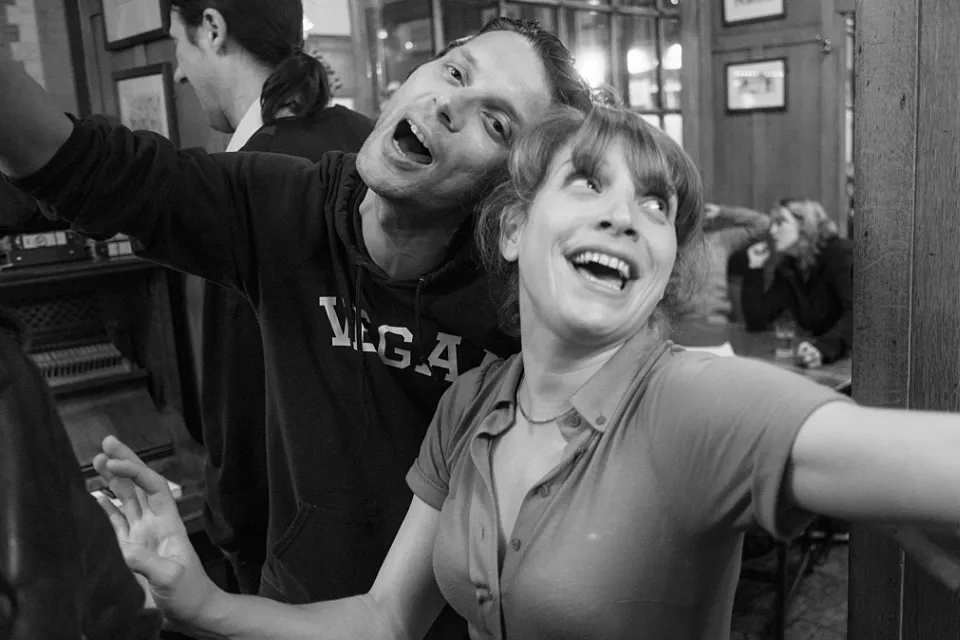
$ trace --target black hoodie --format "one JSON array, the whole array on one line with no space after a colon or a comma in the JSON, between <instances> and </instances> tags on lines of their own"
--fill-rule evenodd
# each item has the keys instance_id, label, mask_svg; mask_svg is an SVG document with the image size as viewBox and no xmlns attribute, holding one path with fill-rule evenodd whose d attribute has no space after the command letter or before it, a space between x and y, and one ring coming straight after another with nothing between
<instances>
[{"instance_id":1,"label":"black hoodie","mask_svg":"<svg viewBox=\"0 0 960 640\"><path fill-rule=\"evenodd\" d=\"M354 156L332 151L316 164L294 157L256 153L208 154L200 149L180 150L159 135L79 120L70 137L46 167L16 184L85 233L127 232L145 244L145 257L232 287L247 295L257 310L263 339L267 396L267 446L270 492L269 550L260 594L294 603L338 598L366 592L371 586L413 497L404 480L441 395L459 374L480 364L491 353L501 357L517 350L518 343L500 332L491 288L478 265L468 229L459 234L442 266L416 280L392 280L371 260L363 242L358 208L367 190L356 171Z\"/></svg>"},{"instance_id":2,"label":"black hoodie","mask_svg":"<svg viewBox=\"0 0 960 640\"><path fill-rule=\"evenodd\" d=\"M789 310L797 325L814 336L812 343L821 352L824 363L830 363L848 355L852 347L853 325L853 245L847 240L835 237L826 242L809 272L801 272L793 258L785 258L776 265L772 281L768 289L764 290L764 269L749 269L742 283L741 305L747 329L753 331L765 330L782 312Z\"/></svg>"}]
</instances>

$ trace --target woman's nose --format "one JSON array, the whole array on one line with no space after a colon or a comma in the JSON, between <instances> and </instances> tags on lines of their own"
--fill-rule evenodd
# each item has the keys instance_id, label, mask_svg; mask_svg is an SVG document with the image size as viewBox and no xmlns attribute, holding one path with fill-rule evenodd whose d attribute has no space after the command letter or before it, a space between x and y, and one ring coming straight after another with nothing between
<instances>
[{"instance_id":1,"label":"woman's nose","mask_svg":"<svg viewBox=\"0 0 960 640\"><path fill-rule=\"evenodd\" d=\"M634 211L634 205L626 202L617 202L612 204L604 211L599 220L598 228L602 230L611 232L617 235L624 235L636 239L639 235L636 226Z\"/></svg>"}]
</instances>

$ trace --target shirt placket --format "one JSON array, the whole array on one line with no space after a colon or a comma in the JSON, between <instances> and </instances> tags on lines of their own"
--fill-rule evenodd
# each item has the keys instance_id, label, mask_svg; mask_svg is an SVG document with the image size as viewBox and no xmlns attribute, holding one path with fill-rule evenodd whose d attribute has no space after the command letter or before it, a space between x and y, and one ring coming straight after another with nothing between
<instances>
[{"instance_id":1,"label":"shirt placket","mask_svg":"<svg viewBox=\"0 0 960 640\"><path fill-rule=\"evenodd\" d=\"M515 576L520 569L526 549L543 519L553 499L576 465L587 452L591 442L596 434L591 428L584 428L586 423L580 415L574 412L565 418L561 428L565 433L575 433L565 448L561 461L554 470L550 473L525 496L519 511L512 536L508 543L508 548L505 553L503 567L499 581L501 598L507 594Z\"/></svg>"},{"instance_id":2,"label":"shirt placket","mask_svg":"<svg viewBox=\"0 0 960 640\"><path fill-rule=\"evenodd\" d=\"M501 596L498 577L498 539L490 457L490 453L493 440L491 434L503 429L497 422L502 416L495 414L490 416L470 444L471 459L478 472L472 487L472 496L468 519L468 572L471 583L475 590L479 616L484 622L483 632L489 637L502 640L502 621Z\"/></svg>"}]
</instances>

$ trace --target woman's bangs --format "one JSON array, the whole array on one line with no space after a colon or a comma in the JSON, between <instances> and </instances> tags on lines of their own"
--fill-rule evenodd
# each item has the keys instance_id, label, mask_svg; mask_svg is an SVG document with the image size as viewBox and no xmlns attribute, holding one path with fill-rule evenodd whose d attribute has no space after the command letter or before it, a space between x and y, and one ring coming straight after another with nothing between
<instances>
[{"instance_id":1,"label":"woman's bangs","mask_svg":"<svg viewBox=\"0 0 960 640\"><path fill-rule=\"evenodd\" d=\"M619 142L639 193L653 195L667 200L676 193L669 164L650 132L645 130L646 124L637 115L614 112L607 109L595 108L585 120L583 125L572 140L571 157L575 169L589 176L599 176L607 153Z\"/></svg>"}]
</instances>

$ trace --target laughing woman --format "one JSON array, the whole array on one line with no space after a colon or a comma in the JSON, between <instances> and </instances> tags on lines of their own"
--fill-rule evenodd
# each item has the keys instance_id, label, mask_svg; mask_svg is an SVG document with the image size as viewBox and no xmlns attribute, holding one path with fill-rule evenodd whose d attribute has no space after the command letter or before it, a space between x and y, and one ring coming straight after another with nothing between
<instances>
[{"instance_id":1,"label":"laughing woman","mask_svg":"<svg viewBox=\"0 0 960 640\"><path fill-rule=\"evenodd\" d=\"M107 505L131 566L149 579L156 601L172 619L205 637L262 638L418 638L446 600L470 622L471 638L562 639L727 640L744 530L758 524L780 538L799 532L814 512L858 520L940 522L960 521L959 417L863 408L823 387L764 363L684 351L663 338L670 313L681 302L702 242L700 181L690 160L674 143L633 115L599 109L586 116L569 110L548 117L513 149L510 179L487 204L478 221L481 250L509 284L505 318L521 330L522 354L465 373L446 393L407 479L416 496L371 592L355 598L296 606L220 592L203 573L163 480L112 437L94 464L125 503L122 511Z\"/></svg>"}]
</instances>

